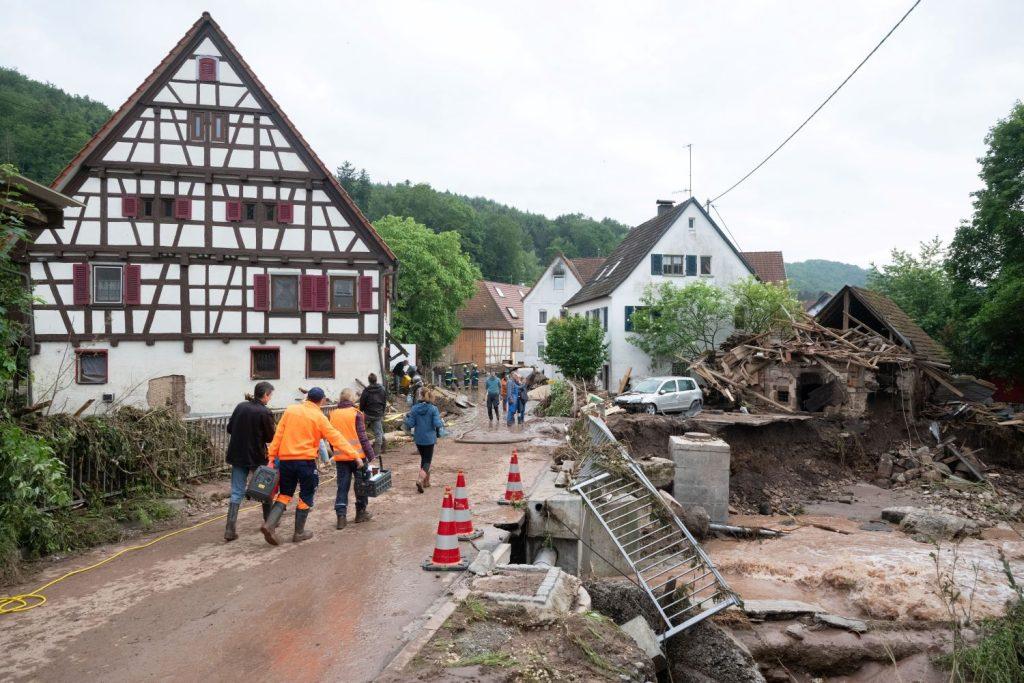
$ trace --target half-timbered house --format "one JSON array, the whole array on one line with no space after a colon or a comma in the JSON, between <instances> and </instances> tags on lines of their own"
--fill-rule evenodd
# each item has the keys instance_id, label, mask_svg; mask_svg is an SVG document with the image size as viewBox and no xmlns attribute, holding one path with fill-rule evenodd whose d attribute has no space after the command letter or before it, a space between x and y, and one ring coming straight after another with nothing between
<instances>
[{"instance_id":1,"label":"half-timbered house","mask_svg":"<svg viewBox=\"0 0 1024 683\"><path fill-rule=\"evenodd\" d=\"M36 401L53 396L56 408L74 410L90 398L102 404L154 405L164 398L153 386L170 377L184 384L184 398L194 414L228 410L256 380L268 379L277 386L275 405L300 397L299 388L319 384L334 392L373 371L383 375L397 260L210 16L206 12L56 179L52 186L85 205L65 210L63 228L42 231L27 253L35 297L33 375Z\"/></svg>"}]
</instances>

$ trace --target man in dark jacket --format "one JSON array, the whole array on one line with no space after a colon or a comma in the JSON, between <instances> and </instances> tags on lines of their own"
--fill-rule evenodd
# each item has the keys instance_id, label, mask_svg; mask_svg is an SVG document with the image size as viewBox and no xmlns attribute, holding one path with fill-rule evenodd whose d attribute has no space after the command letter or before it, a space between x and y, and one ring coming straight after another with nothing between
<instances>
[{"instance_id":1,"label":"man in dark jacket","mask_svg":"<svg viewBox=\"0 0 1024 683\"><path fill-rule=\"evenodd\" d=\"M238 538L236 526L239 509L249 477L255 469L267 463L267 444L273 440L275 429L275 420L267 405L271 398L274 388L269 382L260 382L255 386L253 395L247 395L246 400L238 404L230 417L226 428L230 436L226 460L231 466L231 491L225 533L225 541L232 541ZM265 520L271 504L264 502L263 515Z\"/></svg>"},{"instance_id":2,"label":"man in dark jacket","mask_svg":"<svg viewBox=\"0 0 1024 683\"><path fill-rule=\"evenodd\" d=\"M367 428L373 435L374 443L373 442L374 451L379 454L384 452L385 441L383 427L383 419L387 406L387 390L378 382L377 377L373 372L368 375L368 385L362 392L359 399L359 410L364 414Z\"/></svg>"}]
</instances>

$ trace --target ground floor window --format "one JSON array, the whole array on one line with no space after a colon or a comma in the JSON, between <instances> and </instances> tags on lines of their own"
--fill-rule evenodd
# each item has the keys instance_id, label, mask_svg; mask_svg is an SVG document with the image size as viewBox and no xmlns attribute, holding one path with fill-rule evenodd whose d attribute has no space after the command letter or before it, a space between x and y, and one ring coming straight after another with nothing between
<instances>
[{"instance_id":1,"label":"ground floor window","mask_svg":"<svg viewBox=\"0 0 1024 683\"><path fill-rule=\"evenodd\" d=\"M108 380L108 352L104 350L78 350L76 354L76 383L81 384L106 384Z\"/></svg>"},{"instance_id":2,"label":"ground floor window","mask_svg":"<svg viewBox=\"0 0 1024 683\"><path fill-rule=\"evenodd\" d=\"M335 349L328 347L307 347L306 352L306 378L335 378Z\"/></svg>"},{"instance_id":3,"label":"ground floor window","mask_svg":"<svg viewBox=\"0 0 1024 683\"><path fill-rule=\"evenodd\" d=\"M251 347L250 351L251 355L251 375L252 379L280 379L280 349L277 347Z\"/></svg>"}]
</instances>

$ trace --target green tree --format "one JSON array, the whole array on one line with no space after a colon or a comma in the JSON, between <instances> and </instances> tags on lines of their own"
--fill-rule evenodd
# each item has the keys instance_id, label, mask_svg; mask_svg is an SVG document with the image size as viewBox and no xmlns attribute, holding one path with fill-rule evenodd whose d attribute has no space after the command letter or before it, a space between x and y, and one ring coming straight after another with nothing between
<instances>
[{"instance_id":1,"label":"green tree","mask_svg":"<svg viewBox=\"0 0 1024 683\"><path fill-rule=\"evenodd\" d=\"M733 283L730 287L730 293L733 304L733 323L736 329L752 334L757 334L785 328L801 311L801 307L786 284L763 283L752 276Z\"/></svg>"},{"instance_id":2,"label":"green tree","mask_svg":"<svg viewBox=\"0 0 1024 683\"><path fill-rule=\"evenodd\" d=\"M956 364L961 369L1012 377L1024 376L1024 317L1021 313L1024 309L1024 104L1018 101L1007 117L997 122L986 136L987 152L980 162L984 187L974 194L974 216L959 226L949 248L947 268L952 280L954 319L950 333Z\"/></svg>"},{"instance_id":3,"label":"green tree","mask_svg":"<svg viewBox=\"0 0 1024 683\"><path fill-rule=\"evenodd\" d=\"M890 250L891 262L880 267L873 263L868 273L867 288L883 293L896 303L930 335L936 339L948 344L951 339L951 322L953 314L952 283L946 268L944 249L940 240L936 238L922 243L917 255L898 249Z\"/></svg>"},{"instance_id":4,"label":"green tree","mask_svg":"<svg viewBox=\"0 0 1024 683\"><path fill-rule=\"evenodd\" d=\"M557 367L565 377L590 382L608 358L608 346L604 340L605 333L600 322L595 319L576 315L572 315L564 318L557 318L549 321L546 330L546 345L542 360Z\"/></svg>"},{"instance_id":5,"label":"green tree","mask_svg":"<svg viewBox=\"0 0 1024 683\"><path fill-rule=\"evenodd\" d=\"M398 339L416 344L420 360L425 366L437 359L443 348L455 340L460 330L457 312L475 291L475 280L480 277L479 271L461 250L458 233L450 231L435 233L411 218L387 216L375 222L375 228L396 255L400 263L397 290L399 295L392 326L393 332Z\"/></svg>"},{"instance_id":6,"label":"green tree","mask_svg":"<svg viewBox=\"0 0 1024 683\"><path fill-rule=\"evenodd\" d=\"M681 355L689 360L713 348L723 333L728 330L734 311L733 301L727 291L698 280L681 288L668 282L659 285L648 285L641 299L641 304L630 317L633 330L629 340L655 360L675 360Z\"/></svg>"}]
</instances>

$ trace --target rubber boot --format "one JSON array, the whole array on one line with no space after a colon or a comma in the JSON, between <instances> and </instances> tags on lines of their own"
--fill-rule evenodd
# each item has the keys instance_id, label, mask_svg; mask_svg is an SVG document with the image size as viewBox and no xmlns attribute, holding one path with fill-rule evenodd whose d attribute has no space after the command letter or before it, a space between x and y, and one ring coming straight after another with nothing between
<instances>
[{"instance_id":1,"label":"rubber boot","mask_svg":"<svg viewBox=\"0 0 1024 683\"><path fill-rule=\"evenodd\" d=\"M269 544L276 546L280 543L275 534L277 527L286 508L285 504L276 501L272 506L264 523L261 527L261 531Z\"/></svg>"},{"instance_id":2,"label":"rubber boot","mask_svg":"<svg viewBox=\"0 0 1024 683\"><path fill-rule=\"evenodd\" d=\"M228 542L238 539L238 535L236 530L236 526L240 505L239 503L230 503L227 518L224 539Z\"/></svg>"},{"instance_id":3,"label":"rubber boot","mask_svg":"<svg viewBox=\"0 0 1024 683\"><path fill-rule=\"evenodd\" d=\"M307 508L305 509L297 509L295 516L295 528L292 540L295 544L296 543L310 539L313 537L313 533L304 531L305 523L311 509Z\"/></svg>"},{"instance_id":4,"label":"rubber boot","mask_svg":"<svg viewBox=\"0 0 1024 683\"><path fill-rule=\"evenodd\" d=\"M261 502L262 510L262 516L264 521L266 521L268 517L272 507L272 503L268 502Z\"/></svg>"},{"instance_id":5,"label":"rubber boot","mask_svg":"<svg viewBox=\"0 0 1024 683\"><path fill-rule=\"evenodd\" d=\"M364 509L360 510L357 510L355 518L355 523L361 523L369 521L373 518L373 514Z\"/></svg>"},{"instance_id":6,"label":"rubber boot","mask_svg":"<svg viewBox=\"0 0 1024 683\"><path fill-rule=\"evenodd\" d=\"M336 530L342 530L346 527L347 521L347 513L344 511L340 512L337 512Z\"/></svg>"}]
</instances>

